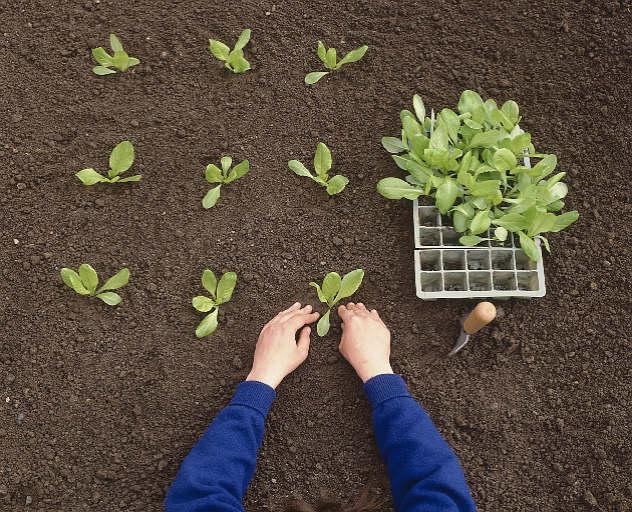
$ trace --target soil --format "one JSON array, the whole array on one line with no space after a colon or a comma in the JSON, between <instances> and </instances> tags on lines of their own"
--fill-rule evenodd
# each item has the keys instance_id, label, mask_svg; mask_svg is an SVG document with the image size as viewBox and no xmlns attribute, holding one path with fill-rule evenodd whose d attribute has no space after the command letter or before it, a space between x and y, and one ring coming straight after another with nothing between
<instances>
[{"instance_id":1,"label":"soil","mask_svg":"<svg viewBox=\"0 0 632 512\"><path fill-rule=\"evenodd\" d=\"M182 459L246 373L260 326L293 300L314 301L308 282L329 272L364 267L368 277L357 299L379 309L393 332L393 362L460 457L480 511L628 510L632 509L631 362L632 257L629 243L630 209L632 20L630 0L602 2L559 0L397 2L393 0L253 2L83 0L71 2L7 0L0 7L0 113L0 193L2 248L0 255L0 391L0 511L157 511ZM417 92L433 107L453 106L466 87L500 100L516 99L538 149L558 154L570 187L567 207L579 209L583 217L568 231L551 236L552 255L545 255L548 294L540 300L499 302L500 317L455 358L444 358L458 331L457 317L473 305L464 301L422 302L414 297L411 207L383 199L374 190L378 179L398 172L378 140L399 132L399 113ZM338 321L327 338L313 340L309 361L281 384L246 505L249 511L279 510L288 496L313 500L324 494L350 500L368 486L391 509L386 475L373 442L369 411L359 383L337 351ZM201 316L189 305L204 267L240 274L234 299L222 310L218 333L199 342L192 333ZM128 265L133 276L117 309L73 294L58 279L59 268L89 262L105 277ZM104 171L111 148L125 138L135 142L140 184L84 188L72 174L90 165ZM317 184L293 175L285 165L292 157L308 162L319 139L332 148L335 170L351 178L347 191L330 200ZM199 203L209 186L203 179L204 166L226 153L251 160L251 174L225 188L218 206L206 212ZM315 50L318 38L344 52L365 43L371 46L364 60L309 88L302 83L305 73L320 69ZM244 26L253 28L253 41L246 51L254 70L238 77L227 74L205 49L209 36L232 43ZM105 44L111 30L142 63L124 75L92 76L89 48Z\"/></svg>"}]
</instances>

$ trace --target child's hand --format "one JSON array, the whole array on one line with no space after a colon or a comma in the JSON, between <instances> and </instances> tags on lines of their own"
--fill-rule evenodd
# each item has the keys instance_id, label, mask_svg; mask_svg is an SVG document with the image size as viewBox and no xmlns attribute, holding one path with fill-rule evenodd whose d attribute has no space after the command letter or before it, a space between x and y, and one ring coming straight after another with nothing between
<instances>
[{"instance_id":1,"label":"child's hand","mask_svg":"<svg viewBox=\"0 0 632 512\"><path fill-rule=\"evenodd\" d=\"M390 363L390 332L379 316L376 310L368 311L363 304L350 303L345 306L341 305L338 309L339 315L343 322L343 333L339 347L340 352L353 367L360 378L365 382L376 375L393 373Z\"/></svg>"},{"instance_id":2,"label":"child's hand","mask_svg":"<svg viewBox=\"0 0 632 512\"><path fill-rule=\"evenodd\" d=\"M257 342L252 369L246 380L252 380L262 382L276 388L282 379L304 362L307 357L309 349L311 328L307 326L318 319L319 313L311 313L313 307L309 305L301 308L300 302L295 304L279 314L264 326ZM302 328L299 338L296 342L296 332Z\"/></svg>"}]
</instances>

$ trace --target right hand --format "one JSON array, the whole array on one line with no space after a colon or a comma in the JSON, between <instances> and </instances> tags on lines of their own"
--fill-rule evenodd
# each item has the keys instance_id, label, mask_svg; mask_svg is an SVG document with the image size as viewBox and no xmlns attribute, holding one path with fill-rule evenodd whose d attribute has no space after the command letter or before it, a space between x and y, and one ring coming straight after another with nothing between
<instances>
[{"instance_id":1,"label":"right hand","mask_svg":"<svg viewBox=\"0 0 632 512\"><path fill-rule=\"evenodd\" d=\"M375 309L370 311L361 303L349 303L345 306L341 305L338 309L338 313L343 322L342 326L343 332L339 348L342 355L353 367L360 378L365 382L377 375L393 373L390 363L390 347L391 337L390 332Z\"/></svg>"}]
</instances>

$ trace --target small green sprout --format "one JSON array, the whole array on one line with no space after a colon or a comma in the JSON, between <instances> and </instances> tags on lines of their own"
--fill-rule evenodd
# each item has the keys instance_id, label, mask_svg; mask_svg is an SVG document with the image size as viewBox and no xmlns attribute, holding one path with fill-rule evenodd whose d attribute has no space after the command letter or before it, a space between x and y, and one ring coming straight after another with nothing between
<instances>
[{"instance_id":1,"label":"small green sprout","mask_svg":"<svg viewBox=\"0 0 632 512\"><path fill-rule=\"evenodd\" d=\"M112 291L123 287L129 282L130 272L126 267L122 269L109 279L99 288L97 288L99 282L98 273L88 264L81 264L77 272L69 268L62 268L60 273L63 283L80 295L91 296L95 296L104 302L109 305L117 305L123 300L118 294Z\"/></svg>"},{"instance_id":2,"label":"small green sprout","mask_svg":"<svg viewBox=\"0 0 632 512\"><path fill-rule=\"evenodd\" d=\"M135 158L134 147L130 141L122 141L112 150L109 160L110 169L108 172L108 178L102 175L92 168L86 168L74 174L80 179L84 185L89 186L99 183L112 183L137 182L141 180L142 175L136 175L124 178L121 178L121 174L129 170L133 163Z\"/></svg>"},{"instance_id":3,"label":"small green sprout","mask_svg":"<svg viewBox=\"0 0 632 512\"><path fill-rule=\"evenodd\" d=\"M203 286L209 293L211 297L199 295L192 299L192 305L196 310L204 313L208 313L199 324L195 332L197 338L201 338L205 337L213 333L218 328L218 320L219 306L230 301L237 282L237 274L234 272L228 272L222 275L219 281L211 270L205 269L202 274L201 282Z\"/></svg>"},{"instance_id":4,"label":"small green sprout","mask_svg":"<svg viewBox=\"0 0 632 512\"><path fill-rule=\"evenodd\" d=\"M329 149L324 143L320 142L317 145L314 161L314 166L316 173L315 177L299 160L290 160L287 165L294 173L300 176L308 177L322 186L326 188L327 193L331 196L338 194L344 190L349 181L344 175L336 175L330 178L328 172L332 166L332 157Z\"/></svg>"},{"instance_id":5,"label":"small green sprout","mask_svg":"<svg viewBox=\"0 0 632 512\"><path fill-rule=\"evenodd\" d=\"M91 50L92 56L99 65L93 67L92 72L97 75L103 75L114 74L118 71L122 72L126 71L131 67L139 64L140 60L134 57L130 57L125 51L119 38L114 34L110 34L109 38L113 55L108 54L106 50L102 47L95 48Z\"/></svg>"},{"instance_id":6,"label":"small green sprout","mask_svg":"<svg viewBox=\"0 0 632 512\"><path fill-rule=\"evenodd\" d=\"M219 40L209 39L209 51L219 60L225 62L225 67L234 73L239 74L244 73L252 68L250 64L245 58L243 48L248 44L251 34L251 29L244 29L240 35L232 51L228 46Z\"/></svg>"},{"instance_id":7,"label":"small green sprout","mask_svg":"<svg viewBox=\"0 0 632 512\"><path fill-rule=\"evenodd\" d=\"M221 158L221 169L213 164L209 164L206 168L205 177L208 182L213 184L218 182L218 185L207 192L202 201L202 205L206 209L212 208L216 204L220 197L222 184L226 185L231 183L246 175L249 171L249 160L244 160L231 169L232 161L232 156L225 156Z\"/></svg>"},{"instance_id":8,"label":"small green sprout","mask_svg":"<svg viewBox=\"0 0 632 512\"><path fill-rule=\"evenodd\" d=\"M317 323L317 332L320 337L324 336L329 332L330 326L330 315L332 310L340 301L353 295L361 286L364 275L364 269L357 269L350 272L341 278L339 274L335 272L328 273L325 277L321 286L314 282L310 282L310 286L316 289L320 302L326 304L328 308L326 312Z\"/></svg>"},{"instance_id":9,"label":"small green sprout","mask_svg":"<svg viewBox=\"0 0 632 512\"><path fill-rule=\"evenodd\" d=\"M310 72L305 77L305 83L309 85L314 84L329 73L340 69L343 65L356 62L362 59L368 49L368 45L364 45L347 53L340 61L337 61L337 53L335 48L326 48L322 41L318 41L318 45L317 52L318 56L325 66L329 71Z\"/></svg>"}]
</instances>

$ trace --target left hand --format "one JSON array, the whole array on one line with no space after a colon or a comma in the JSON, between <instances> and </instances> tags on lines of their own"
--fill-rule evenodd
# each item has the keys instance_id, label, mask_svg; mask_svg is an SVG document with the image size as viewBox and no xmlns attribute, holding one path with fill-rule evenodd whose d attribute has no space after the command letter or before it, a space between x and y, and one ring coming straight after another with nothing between
<instances>
[{"instance_id":1,"label":"left hand","mask_svg":"<svg viewBox=\"0 0 632 512\"><path fill-rule=\"evenodd\" d=\"M316 321L319 317L319 313L312 313L312 305L307 305L302 308L300 303L296 303L289 308L281 312L264 326L257 342L252 369L246 380L263 382L275 389L283 379L306 360L309 350L311 328L307 325ZM301 331L297 342L296 334L300 328Z\"/></svg>"}]
</instances>

